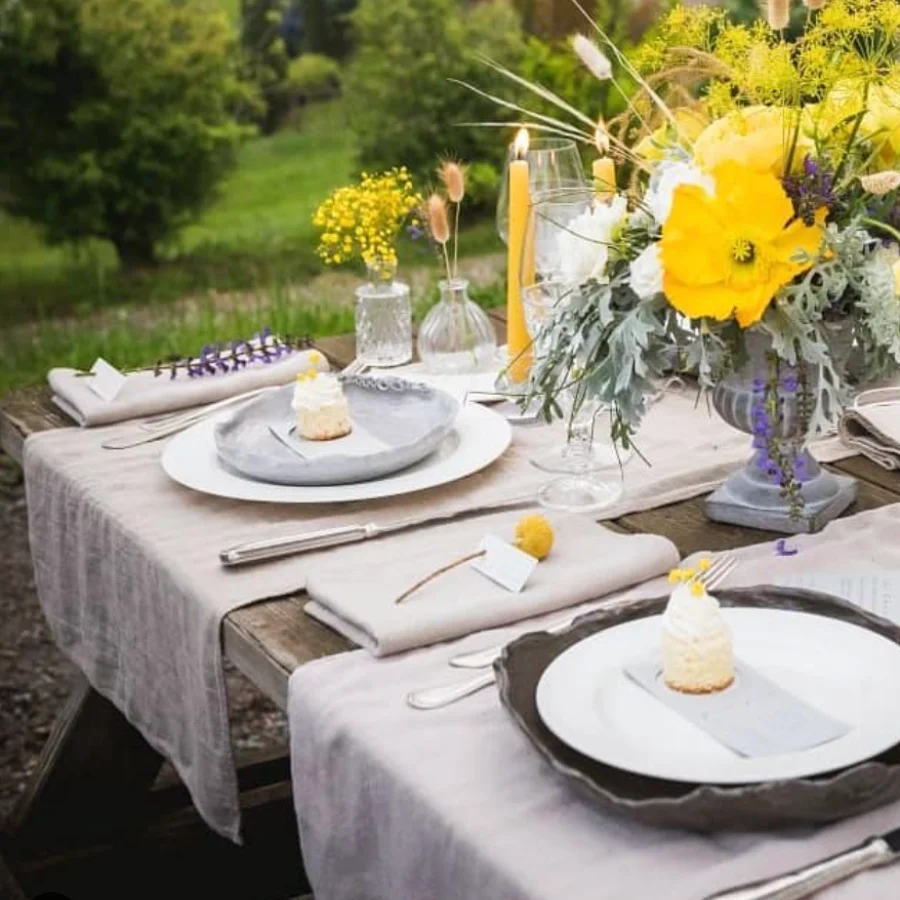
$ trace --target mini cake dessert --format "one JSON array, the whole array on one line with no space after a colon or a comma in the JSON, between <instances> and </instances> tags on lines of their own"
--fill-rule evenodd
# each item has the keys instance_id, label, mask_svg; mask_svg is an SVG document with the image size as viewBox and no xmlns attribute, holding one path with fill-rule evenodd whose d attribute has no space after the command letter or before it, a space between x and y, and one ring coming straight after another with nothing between
<instances>
[{"instance_id":1,"label":"mini cake dessert","mask_svg":"<svg viewBox=\"0 0 900 900\"><path fill-rule=\"evenodd\" d=\"M687 569L675 569L670 575L670 581L675 584L663 616L662 656L664 682L672 689L691 694L711 693L727 688L734 680L733 642L730 630L721 613L718 600L706 592L705 587L697 579L698 571Z\"/></svg>"},{"instance_id":2,"label":"mini cake dessert","mask_svg":"<svg viewBox=\"0 0 900 900\"><path fill-rule=\"evenodd\" d=\"M305 373L298 374L292 404L296 415L297 433L300 438L319 441L330 440L347 435L352 431L349 405L336 375L323 374L313 370Z\"/></svg>"}]
</instances>

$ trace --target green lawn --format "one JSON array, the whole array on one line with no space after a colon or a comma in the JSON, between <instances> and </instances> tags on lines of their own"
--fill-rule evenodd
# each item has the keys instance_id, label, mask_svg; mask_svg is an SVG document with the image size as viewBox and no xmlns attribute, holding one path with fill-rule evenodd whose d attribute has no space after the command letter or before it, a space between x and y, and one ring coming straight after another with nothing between
<instances>
[{"instance_id":1,"label":"green lawn","mask_svg":"<svg viewBox=\"0 0 900 900\"><path fill-rule=\"evenodd\" d=\"M6 324L74 314L124 302L165 302L197 291L253 288L261 283L306 278L321 268L315 255L316 236L310 218L317 204L336 186L347 180L353 171L354 143L339 103L308 108L298 130L288 130L246 143L238 166L203 217L163 251L163 263L151 270L125 274L120 272L111 246L98 240L76 250L44 247L39 232L28 224L0 214L0 319Z\"/></svg>"},{"instance_id":2,"label":"green lawn","mask_svg":"<svg viewBox=\"0 0 900 900\"><path fill-rule=\"evenodd\" d=\"M308 108L297 128L246 143L239 164L205 214L165 250L159 267L135 273L121 273L110 245L97 241L77 250L45 247L36 228L0 214L0 392L41 381L50 365L89 366L99 354L122 366L140 366L171 353L192 353L208 342L249 335L266 323L283 333L321 335L352 330L351 287L341 294L341 302L305 295L299 301L293 286L307 282L323 268L315 253L317 235L310 219L315 208L330 191L353 176L355 147L340 102ZM491 221L475 222L461 237L462 256L501 249ZM414 266L436 266L434 254L425 242L401 247L401 271ZM216 297L223 292L238 292L241 302L222 304ZM502 290L480 297L486 304L502 300ZM194 303L175 302L194 297Z\"/></svg>"}]
</instances>

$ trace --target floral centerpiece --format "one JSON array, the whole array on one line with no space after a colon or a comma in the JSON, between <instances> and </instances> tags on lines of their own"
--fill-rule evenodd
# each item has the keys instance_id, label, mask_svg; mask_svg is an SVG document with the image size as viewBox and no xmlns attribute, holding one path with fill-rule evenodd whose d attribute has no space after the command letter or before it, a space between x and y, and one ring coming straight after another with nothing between
<instances>
[{"instance_id":1,"label":"floral centerpiece","mask_svg":"<svg viewBox=\"0 0 900 900\"><path fill-rule=\"evenodd\" d=\"M900 170L900 5L893 0L807 0L807 25L795 41L785 37L791 4L772 0L765 20L746 25L732 23L722 9L674 7L652 37L629 59L598 30L595 42L579 36L574 49L593 73L618 85L616 70L638 85L620 119L605 124L508 71L511 79L560 108L555 117L500 99L537 127L593 144L600 129L622 169L632 172L627 189L596 211L597 227L586 226L579 234L594 245L595 264L551 314L535 341L531 389L550 418L558 408L555 397L575 380L612 409L612 438L628 446L634 439L660 378L674 368L692 372L728 421L752 433L756 452L752 464L712 510L714 517L791 531L817 528L852 501L852 487L820 470L806 449L808 438L833 428L853 381L874 379L900 364Z\"/></svg>"}]
</instances>

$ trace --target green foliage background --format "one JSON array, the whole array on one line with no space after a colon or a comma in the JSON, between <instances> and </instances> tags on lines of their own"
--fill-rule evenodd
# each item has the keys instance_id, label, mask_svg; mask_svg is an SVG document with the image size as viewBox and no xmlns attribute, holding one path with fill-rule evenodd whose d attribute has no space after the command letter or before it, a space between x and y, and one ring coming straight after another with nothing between
<instances>
[{"instance_id":1,"label":"green foliage background","mask_svg":"<svg viewBox=\"0 0 900 900\"><path fill-rule=\"evenodd\" d=\"M233 162L241 140L249 132L234 118L237 106L254 102L252 92L241 76L234 30L225 13L211 0L179 4L164 0L129 0L117 4L101 0L33 0L13 7L0 25L0 162L4 191L12 211L43 225L50 243L96 237L110 239L124 262L145 262L153 258L156 246L202 209Z\"/></svg>"}]
</instances>

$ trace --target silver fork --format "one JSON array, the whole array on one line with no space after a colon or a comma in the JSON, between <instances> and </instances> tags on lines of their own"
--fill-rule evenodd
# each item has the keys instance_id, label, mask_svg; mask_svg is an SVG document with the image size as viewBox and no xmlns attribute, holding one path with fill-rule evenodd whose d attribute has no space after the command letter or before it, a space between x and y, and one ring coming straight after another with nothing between
<instances>
[{"instance_id":1,"label":"silver fork","mask_svg":"<svg viewBox=\"0 0 900 900\"><path fill-rule=\"evenodd\" d=\"M423 710L436 709L450 704L473 694L494 683L496 674L492 668L470 679L442 686L415 691L407 695L407 704L413 708ZM708 590L712 590L722 584L738 565L737 559L730 553L717 558L706 572L701 573L697 580L702 582ZM463 654L452 658L449 664L463 668L483 668L492 665L502 652L505 645L498 645L475 653ZM541 630L553 634L566 630L583 612L553 622Z\"/></svg>"}]
</instances>

